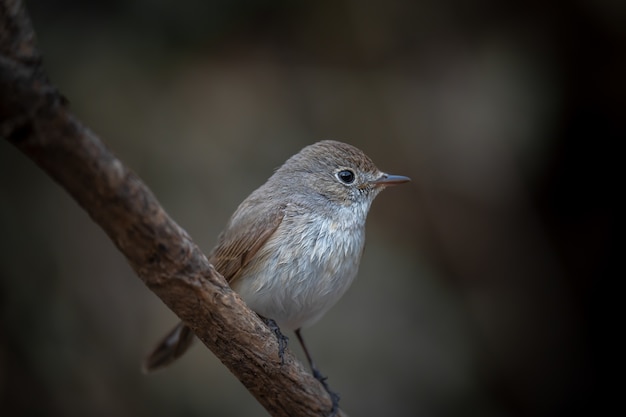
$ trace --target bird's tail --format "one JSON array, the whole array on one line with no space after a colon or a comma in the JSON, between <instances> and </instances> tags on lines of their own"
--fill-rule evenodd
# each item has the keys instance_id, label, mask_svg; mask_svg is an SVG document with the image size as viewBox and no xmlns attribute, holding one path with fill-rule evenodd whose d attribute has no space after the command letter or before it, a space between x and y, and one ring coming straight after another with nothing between
<instances>
[{"instance_id":1,"label":"bird's tail","mask_svg":"<svg viewBox=\"0 0 626 417\"><path fill-rule=\"evenodd\" d=\"M191 345L195 337L191 329L182 322L181 322L173 329L159 342L155 348L146 358L143 363L143 369L144 373L149 373L167 366L184 354Z\"/></svg>"}]
</instances>

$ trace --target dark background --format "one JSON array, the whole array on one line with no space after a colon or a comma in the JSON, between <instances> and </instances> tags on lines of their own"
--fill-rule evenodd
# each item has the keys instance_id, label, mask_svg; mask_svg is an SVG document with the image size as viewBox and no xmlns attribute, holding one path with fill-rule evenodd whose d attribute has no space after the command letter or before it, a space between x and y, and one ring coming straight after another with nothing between
<instances>
[{"instance_id":1,"label":"dark background","mask_svg":"<svg viewBox=\"0 0 626 417\"><path fill-rule=\"evenodd\" d=\"M376 201L368 219L368 241L358 280L341 302L305 334L319 366L342 397L341 406L352 416L550 416L605 412L617 394L603 371L617 372L622 323L609 327L618 307L613 283L625 275L617 254L617 199L624 189L618 173L621 156L616 143L626 137L625 2L515 2L447 0L366 2L346 1L291 2L283 1L32 1L27 3L50 76L71 103L72 108L153 190L167 210L207 252L235 206L289 156L314 141L333 137L361 147L384 171L411 176L413 183L384 192ZM177 319L135 277L108 239L58 186L5 141L0 144L0 414L31 416L222 416L265 415L249 394L207 350L199 346L172 368L148 377L139 372L140 359Z\"/></svg>"}]
</instances>

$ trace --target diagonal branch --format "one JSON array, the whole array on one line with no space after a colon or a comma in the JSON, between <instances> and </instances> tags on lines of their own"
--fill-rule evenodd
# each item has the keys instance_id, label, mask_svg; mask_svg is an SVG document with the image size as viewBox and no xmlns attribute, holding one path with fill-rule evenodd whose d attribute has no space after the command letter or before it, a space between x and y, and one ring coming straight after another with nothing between
<instances>
[{"instance_id":1,"label":"diagonal branch","mask_svg":"<svg viewBox=\"0 0 626 417\"><path fill-rule=\"evenodd\" d=\"M273 334L230 288L183 229L168 216L146 185L128 168L87 128L69 111L66 101L49 81L42 67L33 29L21 0L0 0L0 136L12 143L36 163L71 195L108 235L146 285L173 311L188 324L203 342L232 372L273 416L320 416L328 414L332 404L323 388L290 353L286 353L283 366L278 358L278 344Z\"/></svg>"}]
</instances>

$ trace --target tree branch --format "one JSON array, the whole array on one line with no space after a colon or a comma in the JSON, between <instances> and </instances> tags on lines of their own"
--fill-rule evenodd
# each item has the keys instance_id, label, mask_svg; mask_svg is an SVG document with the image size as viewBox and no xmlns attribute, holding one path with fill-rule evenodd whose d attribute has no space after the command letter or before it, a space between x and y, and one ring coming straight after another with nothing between
<instances>
[{"instance_id":1,"label":"tree branch","mask_svg":"<svg viewBox=\"0 0 626 417\"><path fill-rule=\"evenodd\" d=\"M135 174L116 158L106 146L68 110L67 102L50 82L42 68L40 54L36 47L34 32L21 0L0 0L0 134L35 162L70 194L108 235L146 285L173 311L188 324L202 341L229 369L273 416L320 416L328 414L332 404L323 388L288 351L285 356L285 363L281 365L275 336L229 287L221 275L217 273L186 232L167 215L152 193Z\"/></svg>"}]
</instances>

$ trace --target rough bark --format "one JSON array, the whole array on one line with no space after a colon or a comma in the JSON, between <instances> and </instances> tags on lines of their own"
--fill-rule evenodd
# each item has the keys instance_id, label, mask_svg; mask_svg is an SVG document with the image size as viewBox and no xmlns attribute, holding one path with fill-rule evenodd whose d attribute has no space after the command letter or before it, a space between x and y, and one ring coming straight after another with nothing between
<instances>
[{"instance_id":1,"label":"rough bark","mask_svg":"<svg viewBox=\"0 0 626 417\"><path fill-rule=\"evenodd\" d=\"M67 101L48 80L35 41L35 35L22 2L17 0L0 0L0 135L17 147L63 187L108 235L146 285L175 313L190 326L207 347L219 358L273 416L326 416L331 408L330 399L322 387L288 351L283 365L278 358L278 344L274 335L230 288L183 229L170 218L144 183L128 168L86 127L69 111Z\"/></svg>"}]
</instances>

